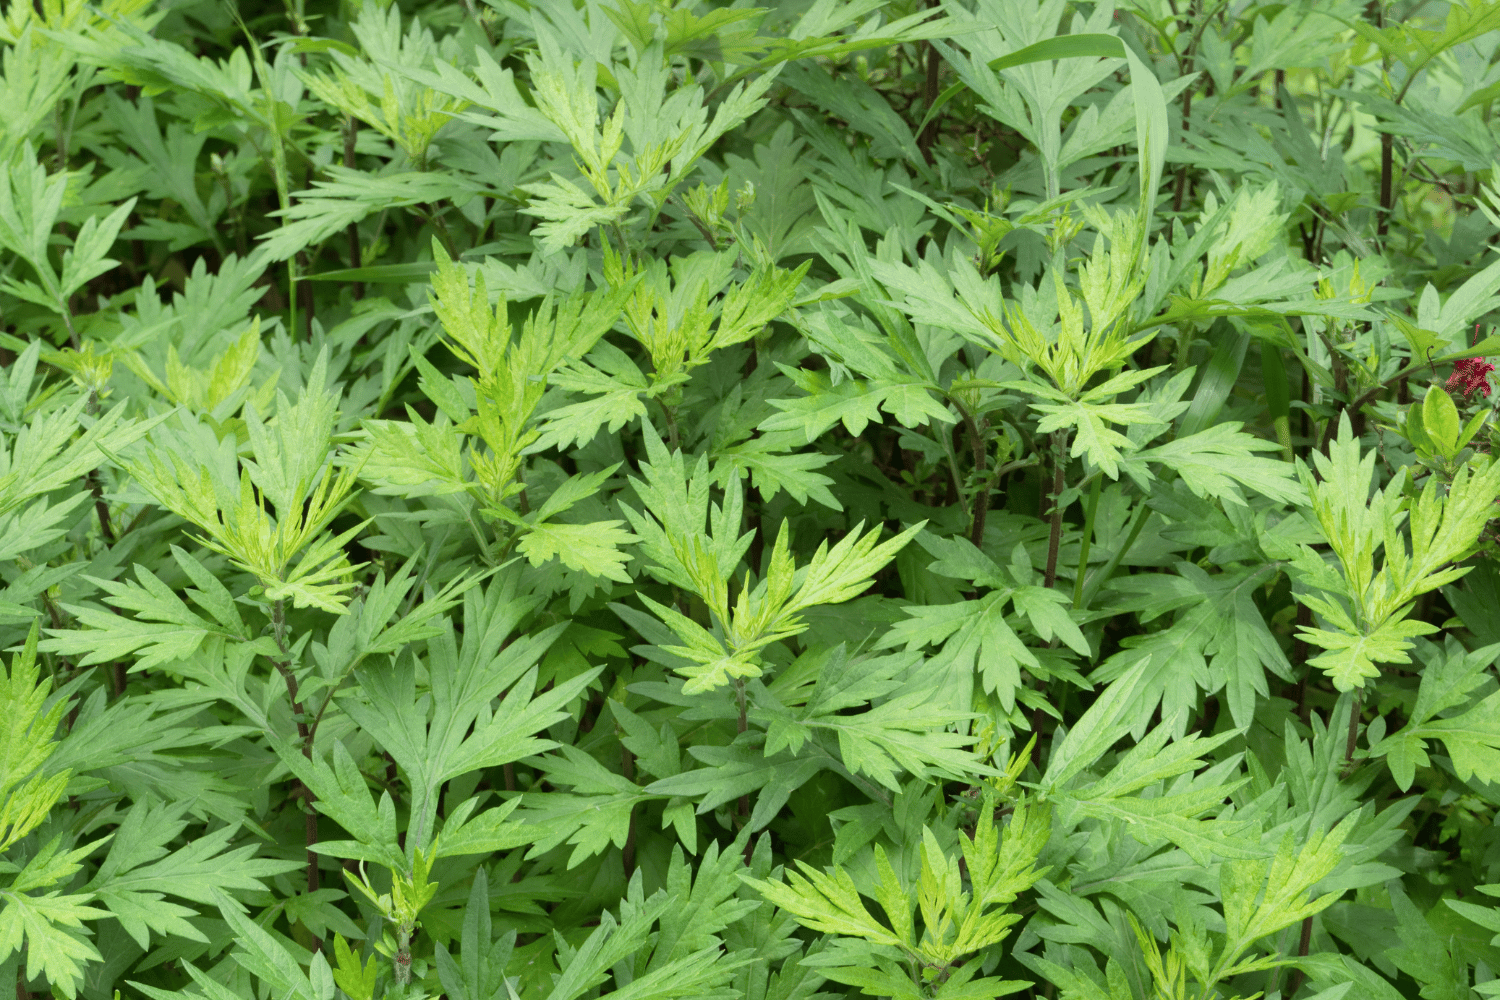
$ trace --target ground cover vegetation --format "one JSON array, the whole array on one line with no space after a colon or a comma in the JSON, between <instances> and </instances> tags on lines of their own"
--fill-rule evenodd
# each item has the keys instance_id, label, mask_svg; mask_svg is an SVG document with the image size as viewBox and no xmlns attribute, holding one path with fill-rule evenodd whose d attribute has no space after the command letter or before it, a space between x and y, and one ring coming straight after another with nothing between
<instances>
[{"instance_id":1,"label":"ground cover vegetation","mask_svg":"<svg viewBox=\"0 0 1500 1000\"><path fill-rule=\"evenodd\" d=\"M260 1000L695 998L1466 998L1500 995L1500 599L1489 320L1498 306L1500 2L801 0L764 6L661 0L220 3L216 0L12 0L0 19L0 976L29 997Z\"/></svg>"}]
</instances>

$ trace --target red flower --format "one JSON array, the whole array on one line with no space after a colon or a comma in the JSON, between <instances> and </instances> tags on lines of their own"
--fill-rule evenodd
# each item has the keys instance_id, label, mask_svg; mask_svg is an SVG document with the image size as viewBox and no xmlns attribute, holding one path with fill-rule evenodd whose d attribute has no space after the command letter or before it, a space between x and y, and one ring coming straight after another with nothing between
<instances>
[{"instance_id":1,"label":"red flower","mask_svg":"<svg viewBox=\"0 0 1500 1000\"><path fill-rule=\"evenodd\" d=\"M1496 370L1496 366L1483 358L1469 358L1456 361L1452 374L1445 385L1446 390L1451 393L1458 391L1463 397L1467 397L1477 390L1481 390L1486 397L1491 394L1487 376Z\"/></svg>"}]
</instances>

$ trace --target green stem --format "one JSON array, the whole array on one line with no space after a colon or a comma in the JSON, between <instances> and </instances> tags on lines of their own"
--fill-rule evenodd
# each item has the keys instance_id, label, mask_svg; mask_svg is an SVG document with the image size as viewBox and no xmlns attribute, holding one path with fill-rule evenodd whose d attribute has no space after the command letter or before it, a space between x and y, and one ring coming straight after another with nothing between
<instances>
[{"instance_id":1,"label":"green stem","mask_svg":"<svg viewBox=\"0 0 1500 1000\"><path fill-rule=\"evenodd\" d=\"M419 207L418 215L433 225L436 235L451 259L457 261L461 255L445 222L438 211L429 203L422 203Z\"/></svg>"},{"instance_id":2,"label":"green stem","mask_svg":"<svg viewBox=\"0 0 1500 1000\"><path fill-rule=\"evenodd\" d=\"M1076 610L1082 607L1084 585L1099 498L1101 493L1103 476L1096 473L1090 492L1086 509L1085 524L1081 544L1079 564L1075 580L1073 605Z\"/></svg>"},{"instance_id":3,"label":"green stem","mask_svg":"<svg viewBox=\"0 0 1500 1000\"><path fill-rule=\"evenodd\" d=\"M407 987L411 981L411 967L412 957L410 947L411 932L404 928L398 928L397 933L398 940L396 953L393 958L394 983L399 987Z\"/></svg>"},{"instance_id":4,"label":"green stem","mask_svg":"<svg viewBox=\"0 0 1500 1000\"><path fill-rule=\"evenodd\" d=\"M716 235L684 202L674 196L665 199L670 203L681 209L688 220L700 233L709 244L712 250L717 252L719 247Z\"/></svg>"},{"instance_id":5,"label":"green stem","mask_svg":"<svg viewBox=\"0 0 1500 1000\"><path fill-rule=\"evenodd\" d=\"M1191 347L1194 339L1194 325L1190 322L1184 325L1179 336L1178 347L1178 353L1175 366L1175 371L1180 372L1187 368L1190 358Z\"/></svg>"},{"instance_id":6,"label":"green stem","mask_svg":"<svg viewBox=\"0 0 1500 1000\"><path fill-rule=\"evenodd\" d=\"M672 408L667 405L659 396L657 401L662 410L667 422L669 447L674 451L678 450L680 446L680 441L678 425Z\"/></svg>"},{"instance_id":7,"label":"green stem","mask_svg":"<svg viewBox=\"0 0 1500 1000\"><path fill-rule=\"evenodd\" d=\"M475 521L472 510L463 512L465 521L469 526L479 548L481 557L488 565L495 565L503 555L497 558L494 553L480 525ZM474 496L471 490L470 497Z\"/></svg>"},{"instance_id":8,"label":"green stem","mask_svg":"<svg viewBox=\"0 0 1500 1000\"><path fill-rule=\"evenodd\" d=\"M1149 514L1149 508L1143 501L1137 508L1125 540L1117 549L1106 564L1087 579L1080 604L1076 606L1079 611L1087 608L1098 591L1112 576L1124 558L1132 548Z\"/></svg>"},{"instance_id":9,"label":"green stem","mask_svg":"<svg viewBox=\"0 0 1500 1000\"><path fill-rule=\"evenodd\" d=\"M747 718L745 684L744 679L737 677L735 681L735 685L738 707L738 717L737 732L742 735L747 729ZM748 794L742 794L739 798L737 806L738 815L742 821L748 822L750 812Z\"/></svg>"},{"instance_id":10,"label":"green stem","mask_svg":"<svg viewBox=\"0 0 1500 1000\"><path fill-rule=\"evenodd\" d=\"M625 234L618 222L615 222L610 225L619 245L622 264L628 265L630 260L629 249Z\"/></svg>"}]
</instances>

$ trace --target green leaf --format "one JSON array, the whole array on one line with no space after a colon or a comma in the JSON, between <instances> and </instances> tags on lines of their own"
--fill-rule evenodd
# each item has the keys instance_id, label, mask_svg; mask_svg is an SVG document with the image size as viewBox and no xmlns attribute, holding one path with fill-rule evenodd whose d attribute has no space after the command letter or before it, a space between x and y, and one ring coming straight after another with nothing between
<instances>
[{"instance_id":1,"label":"green leaf","mask_svg":"<svg viewBox=\"0 0 1500 1000\"><path fill-rule=\"evenodd\" d=\"M1006 711L1012 710L1021 682L1020 667L1039 668L1040 663L1032 651L1025 646L1006 619L1004 611L1009 592L993 592L975 601L948 605L914 606L903 609L910 618L893 626L881 640L877 648L891 648L902 644L908 651L930 644L944 643L942 652L931 666L950 679L944 688L952 692L956 681L966 693L976 667L982 665L981 677L985 691L995 694ZM966 707L970 699L965 695L956 700Z\"/></svg>"},{"instance_id":2,"label":"green leaf","mask_svg":"<svg viewBox=\"0 0 1500 1000\"><path fill-rule=\"evenodd\" d=\"M1279 503L1300 503L1307 495L1295 478L1295 467L1284 462L1260 457L1254 453L1275 450L1277 445L1243 432L1240 422L1225 421L1191 435L1180 436L1167 443L1139 452L1135 458L1148 462L1158 462L1177 472L1196 496L1213 498L1244 506L1246 501L1240 487L1246 487Z\"/></svg>"},{"instance_id":3,"label":"green leaf","mask_svg":"<svg viewBox=\"0 0 1500 1000\"><path fill-rule=\"evenodd\" d=\"M1116 36L1104 34L1070 34L1051 38L1026 46L1009 54L992 60L987 64L991 70L999 71L1031 63L1072 58L1123 58L1126 54L1126 46Z\"/></svg>"},{"instance_id":4,"label":"green leaf","mask_svg":"<svg viewBox=\"0 0 1500 1000\"><path fill-rule=\"evenodd\" d=\"M730 446L717 452L713 469L714 481L722 487L731 476L742 478L747 475L764 500L769 501L784 489L798 504L805 504L811 499L833 510L843 510L842 506L828 488L834 480L815 471L837 460L835 456L818 453L787 453L772 445L773 435L764 435L752 441Z\"/></svg>"},{"instance_id":5,"label":"green leaf","mask_svg":"<svg viewBox=\"0 0 1500 1000\"><path fill-rule=\"evenodd\" d=\"M302 867L298 862L255 858L255 845L228 848L234 831L226 827L200 837L170 853L167 847L188 825L183 819L189 802L157 806L145 801L132 807L116 831L109 853L87 887L144 949L151 933L203 942L208 939L186 919L198 915L193 909L163 901L167 895L202 904L216 904L223 894L266 891L263 880Z\"/></svg>"},{"instance_id":6,"label":"green leaf","mask_svg":"<svg viewBox=\"0 0 1500 1000\"><path fill-rule=\"evenodd\" d=\"M1209 336L1220 340L1217 348L1202 372L1199 384L1187 412L1182 419L1179 429L1180 436L1187 437L1194 435L1214 424L1219 413L1238 380L1251 337L1248 332L1236 332L1227 320L1220 319L1209 329Z\"/></svg>"},{"instance_id":7,"label":"green leaf","mask_svg":"<svg viewBox=\"0 0 1500 1000\"><path fill-rule=\"evenodd\" d=\"M619 775L606 770L593 757L564 744L558 754L547 757L541 762L551 784L573 788L572 792L552 791L528 794L521 816L531 826L531 835L535 842L528 856L536 857L564 843L574 846L566 868L572 869L585 859L604 851L611 845L622 849L628 838L634 806L657 796Z\"/></svg>"},{"instance_id":8,"label":"green leaf","mask_svg":"<svg viewBox=\"0 0 1500 1000\"><path fill-rule=\"evenodd\" d=\"M332 971L334 982L353 1000L373 1000L378 975L377 960L372 956L368 962L362 962L358 954L352 950L341 935L335 935L334 942L335 966ZM476 886L484 878L482 869L476 879ZM447 986L445 981L445 987L456 996L452 986ZM437 960L441 969L442 958ZM440 953L446 956L446 949Z\"/></svg>"},{"instance_id":9,"label":"green leaf","mask_svg":"<svg viewBox=\"0 0 1500 1000\"><path fill-rule=\"evenodd\" d=\"M479 799L469 799L447 818L433 845L434 857L443 857L497 853L532 843L535 833L519 821L507 821L510 814L521 804L518 798L497 807L485 810L469 819L479 803Z\"/></svg>"},{"instance_id":10,"label":"green leaf","mask_svg":"<svg viewBox=\"0 0 1500 1000\"><path fill-rule=\"evenodd\" d=\"M450 630L428 642L427 668L433 678L431 695L417 696L413 661L402 657L395 669L359 670L361 698L339 697L339 705L396 760L417 794L407 835L407 850L428 846L435 831L439 789L446 780L485 767L493 767L553 748L555 742L532 735L564 718L563 708L597 677L601 668L591 669L533 697L538 660L560 633L561 627L515 640L499 656L492 652L478 663L478 648L496 649L514 625L521 606L510 588L493 583L485 596L471 590L465 605L467 615L486 615L489 628L465 634L462 656ZM367 790L353 785L358 772L344 763L343 796L363 827L339 823L358 837L375 828ZM323 763L298 763L289 749L280 756L305 782L304 771L326 784L334 777ZM430 697L434 715L429 724L426 706ZM493 709L492 701L502 690L506 694Z\"/></svg>"},{"instance_id":11,"label":"green leaf","mask_svg":"<svg viewBox=\"0 0 1500 1000\"><path fill-rule=\"evenodd\" d=\"M187 659L197 652L208 637L218 635L233 640L248 640L244 627L222 587L198 593L229 621L215 621L201 617L144 565L134 566L138 585L88 578L107 593L113 607L134 612L135 618L96 608L68 605L66 609L88 630L47 629L50 637L39 648L81 658L82 665L118 660L136 654L138 671ZM186 565L185 552L179 561Z\"/></svg>"},{"instance_id":12,"label":"green leaf","mask_svg":"<svg viewBox=\"0 0 1500 1000\"><path fill-rule=\"evenodd\" d=\"M70 1000L75 997L84 980L84 969L87 964L102 961L102 957L92 944L82 936L83 921L100 919L109 915L106 911L87 905L93 898L88 894L61 895L55 891L42 896L6 891L0 911L0 961L25 945L27 952L26 977L30 980L42 978Z\"/></svg>"},{"instance_id":13,"label":"green leaf","mask_svg":"<svg viewBox=\"0 0 1500 1000\"><path fill-rule=\"evenodd\" d=\"M324 168L329 180L313 180L310 188L302 192L294 205L270 213L283 217L284 224L266 235L258 250L270 261L286 260L305 248L319 244L339 232L371 215L394 208L464 199L477 193L478 188L464 176L447 172L399 172L377 176L335 165Z\"/></svg>"},{"instance_id":14,"label":"green leaf","mask_svg":"<svg viewBox=\"0 0 1500 1000\"><path fill-rule=\"evenodd\" d=\"M446 416L440 413L432 424L408 407L406 421L366 421L365 428L369 442L356 452L362 479L371 484L377 494L402 496L407 498L450 495L464 492L471 484L468 465L463 456L464 435L455 432Z\"/></svg>"},{"instance_id":15,"label":"green leaf","mask_svg":"<svg viewBox=\"0 0 1500 1000\"><path fill-rule=\"evenodd\" d=\"M435 262L415 262L409 263L365 266L358 268L342 268L302 276L302 280L348 283L359 282L370 284L392 283L397 284L415 284L426 283L437 266Z\"/></svg>"},{"instance_id":16,"label":"green leaf","mask_svg":"<svg viewBox=\"0 0 1500 1000\"><path fill-rule=\"evenodd\" d=\"M830 875L798 861L799 872L787 872L787 882L780 883L740 876L742 881L758 890L769 902L792 914L805 926L816 931L860 938L876 944L899 945L902 939L871 915L849 875L837 866Z\"/></svg>"},{"instance_id":17,"label":"green leaf","mask_svg":"<svg viewBox=\"0 0 1500 1000\"><path fill-rule=\"evenodd\" d=\"M1458 750L1449 749L1456 759L1461 757L1471 766L1488 765L1485 733L1465 730L1466 723L1442 729L1427 729L1429 722L1440 713L1467 703L1475 690L1486 682L1488 669L1500 651L1500 646L1491 645L1472 652L1451 648L1445 654L1423 655L1424 667L1415 704L1404 727L1370 747L1371 758L1386 756L1396 783L1403 791L1411 787L1417 767L1427 766L1426 739L1438 737L1451 740ZM1482 723L1484 716L1473 715L1480 710L1477 706L1470 711L1441 721L1450 724L1465 720ZM1424 645L1423 652L1434 647Z\"/></svg>"},{"instance_id":18,"label":"green leaf","mask_svg":"<svg viewBox=\"0 0 1500 1000\"><path fill-rule=\"evenodd\" d=\"M622 521L613 520L584 524L543 523L535 525L522 536L516 550L526 556L534 567L556 557L568 568L627 584L632 580L623 567L632 557L619 548L637 541L636 536L621 528Z\"/></svg>"},{"instance_id":19,"label":"green leaf","mask_svg":"<svg viewBox=\"0 0 1500 1000\"><path fill-rule=\"evenodd\" d=\"M1044 415L1037 427L1039 433L1047 433L1066 428L1074 429L1070 454L1074 457L1085 456L1112 478L1118 478L1122 447L1133 450L1132 444L1128 438L1108 428L1107 423L1126 425L1149 425L1161 422L1148 404L1095 403L1077 401L1063 404L1032 403L1031 407Z\"/></svg>"},{"instance_id":20,"label":"green leaf","mask_svg":"<svg viewBox=\"0 0 1500 1000\"><path fill-rule=\"evenodd\" d=\"M457 1000L484 1000L501 995L501 986L509 986L505 974L515 941L515 930L507 931L498 942L493 941L489 881L484 867L476 870L464 912L458 961L452 958L447 947L440 943L436 946L435 957L439 978L446 992ZM359 985L362 990L373 992L378 972L372 959L367 972L356 972L362 978ZM353 1000L361 1000L360 996L341 985ZM341 954L340 966L353 966L358 959L345 963Z\"/></svg>"},{"instance_id":21,"label":"green leaf","mask_svg":"<svg viewBox=\"0 0 1500 1000\"><path fill-rule=\"evenodd\" d=\"M649 784L644 790L655 795L669 796L677 795L699 800L696 813L702 815L729 801L759 790L748 825L752 831L764 828L785 805L790 795L823 769L836 766L837 760L830 755L813 753L794 756L785 752L766 754L763 747L740 743L728 747L696 746L689 748L690 755L709 767L687 770Z\"/></svg>"},{"instance_id":22,"label":"green leaf","mask_svg":"<svg viewBox=\"0 0 1500 1000\"><path fill-rule=\"evenodd\" d=\"M1403 764L1398 783L1404 779L1403 787L1409 787L1414 766L1426 766L1427 758L1422 749L1422 740L1441 739L1448 751L1455 772L1462 782L1476 776L1483 782L1500 781L1500 728L1495 713L1500 707L1500 692L1489 696L1461 715L1409 726L1387 739L1408 745L1405 757L1410 763ZM1398 761L1392 760L1393 773Z\"/></svg>"},{"instance_id":23,"label":"green leaf","mask_svg":"<svg viewBox=\"0 0 1500 1000\"><path fill-rule=\"evenodd\" d=\"M1410 638L1438 631L1437 627L1425 622L1405 620L1385 623L1369 634L1356 635L1313 628L1302 629L1298 633L1310 643L1330 651L1308 660L1329 675L1338 691L1347 691L1363 686L1367 679L1380 676L1379 663L1409 663Z\"/></svg>"},{"instance_id":24,"label":"green leaf","mask_svg":"<svg viewBox=\"0 0 1500 1000\"><path fill-rule=\"evenodd\" d=\"M1308 899L1309 891L1338 867L1344 858L1340 849L1354 824L1349 820L1330 831L1312 830L1300 846L1290 832L1283 837L1273 858L1231 860L1222 867L1220 876L1227 938L1219 968L1229 968L1252 943L1330 907L1342 893L1332 892Z\"/></svg>"},{"instance_id":25,"label":"green leaf","mask_svg":"<svg viewBox=\"0 0 1500 1000\"><path fill-rule=\"evenodd\" d=\"M1450 396L1441 387L1433 386L1428 391L1421 405L1423 428L1442 454L1450 458L1457 454L1459 446L1460 422L1457 410Z\"/></svg>"}]
</instances>

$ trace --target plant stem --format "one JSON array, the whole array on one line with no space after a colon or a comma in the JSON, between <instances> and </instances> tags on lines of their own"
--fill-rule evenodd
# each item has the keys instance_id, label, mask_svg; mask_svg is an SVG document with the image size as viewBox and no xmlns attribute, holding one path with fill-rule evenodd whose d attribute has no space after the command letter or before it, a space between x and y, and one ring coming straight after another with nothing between
<instances>
[{"instance_id":1,"label":"plant stem","mask_svg":"<svg viewBox=\"0 0 1500 1000\"><path fill-rule=\"evenodd\" d=\"M1433 359L1424 358L1415 360L1409 365L1352 400L1345 408L1345 412L1356 413L1388 388L1405 380L1411 375L1421 370L1428 370L1455 360L1460 356L1472 356L1472 351L1460 351L1450 355ZM1331 418L1327 423L1318 449L1326 451L1336 432L1338 421Z\"/></svg>"},{"instance_id":2,"label":"plant stem","mask_svg":"<svg viewBox=\"0 0 1500 1000\"><path fill-rule=\"evenodd\" d=\"M1188 185L1187 165L1184 161L1179 167L1174 187L1173 202L1173 213L1180 213ZM1183 90L1182 101L1182 130L1185 137L1190 130L1190 123L1192 92L1192 87ZM1188 59L1189 67L1192 59Z\"/></svg>"},{"instance_id":3,"label":"plant stem","mask_svg":"<svg viewBox=\"0 0 1500 1000\"><path fill-rule=\"evenodd\" d=\"M117 540L111 524L108 507L103 498L102 486L99 475L99 470L97 467L86 474L86 484L94 498L95 510L102 534L107 545L113 546ZM98 415L99 403L97 389L90 389L85 405L85 412L92 417Z\"/></svg>"},{"instance_id":4,"label":"plant stem","mask_svg":"<svg viewBox=\"0 0 1500 1000\"><path fill-rule=\"evenodd\" d=\"M1381 130L1381 166L1379 211L1377 217L1377 237L1383 250L1388 228L1389 215L1392 207L1393 137L1389 131ZM1365 11L1367 19L1373 20L1376 29L1384 29L1383 0L1370 0ZM1381 57L1383 78L1387 67L1387 55L1382 47ZM1399 105L1405 93L1405 87L1394 98L1394 103ZM1412 72L1408 74L1407 87L1415 79L1416 73Z\"/></svg>"},{"instance_id":5,"label":"plant stem","mask_svg":"<svg viewBox=\"0 0 1500 1000\"><path fill-rule=\"evenodd\" d=\"M1381 132L1381 141L1380 209L1377 224L1377 238L1383 246L1388 229L1388 224L1393 202L1392 185L1393 161L1393 135L1388 132Z\"/></svg>"},{"instance_id":6,"label":"plant stem","mask_svg":"<svg viewBox=\"0 0 1500 1000\"><path fill-rule=\"evenodd\" d=\"M617 221L610 225L619 245L622 265L629 265L630 261L629 246L623 229Z\"/></svg>"},{"instance_id":7,"label":"plant stem","mask_svg":"<svg viewBox=\"0 0 1500 1000\"><path fill-rule=\"evenodd\" d=\"M1302 919L1298 952L1298 957L1305 957L1309 952L1313 917L1310 915ZM1293 971L1285 997L1289 1000L1299 991L1304 979L1304 974L1300 968Z\"/></svg>"},{"instance_id":8,"label":"plant stem","mask_svg":"<svg viewBox=\"0 0 1500 1000\"><path fill-rule=\"evenodd\" d=\"M97 469L89 471L87 478L87 484L94 498L95 511L102 535L107 545L113 546L117 539L110 522L108 506L103 497L103 492Z\"/></svg>"},{"instance_id":9,"label":"plant stem","mask_svg":"<svg viewBox=\"0 0 1500 1000\"><path fill-rule=\"evenodd\" d=\"M630 881L635 869L636 837L636 826L632 807L629 817L627 839L622 851L622 864L626 883ZM627 780L635 782L635 756L630 750L622 745L621 750L622 773Z\"/></svg>"},{"instance_id":10,"label":"plant stem","mask_svg":"<svg viewBox=\"0 0 1500 1000\"><path fill-rule=\"evenodd\" d=\"M288 335L294 338L297 324L297 283L294 258L287 258L286 267L288 282Z\"/></svg>"},{"instance_id":11,"label":"plant stem","mask_svg":"<svg viewBox=\"0 0 1500 1000\"><path fill-rule=\"evenodd\" d=\"M717 238L712 229L707 226L689 207L675 196L668 196L667 202L676 206L681 209L688 220L700 233L709 244L712 250L717 251L719 247Z\"/></svg>"},{"instance_id":12,"label":"plant stem","mask_svg":"<svg viewBox=\"0 0 1500 1000\"><path fill-rule=\"evenodd\" d=\"M924 43L926 61L923 97L924 106L930 111L936 102L939 92L940 56L930 40ZM935 161L931 150L939 133L939 120L935 115L917 138L918 147L926 163L930 165ZM928 7L939 7L937 0L929 0Z\"/></svg>"},{"instance_id":13,"label":"plant stem","mask_svg":"<svg viewBox=\"0 0 1500 1000\"><path fill-rule=\"evenodd\" d=\"M1178 351L1175 366L1175 371L1180 372L1188 367L1195 330L1191 321L1183 324L1178 341Z\"/></svg>"},{"instance_id":14,"label":"plant stem","mask_svg":"<svg viewBox=\"0 0 1500 1000\"><path fill-rule=\"evenodd\" d=\"M301 298L301 310L307 343L311 343L313 339L313 331L314 305L312 285L308 282L304 281L299 284L297 291ZM310 273L312 269L306 251L299 251L296 256L303 273Z\"/></svg>"},{"instance_id":15,"label":"plant stem","mask_svg":"<svg viewBox=\"0 0 1500 1000\"><path fill-rule=\"evenodd\" d=\"M985 477L987 465L987 452L981 427L967 410L960 405L960 409L970 445L974 471L980 482L980 489L974 500L971 518L970 540L977 548L982 546L990 498L990 483Z\"/></svg>"},{"instance_id":16,"label":"plant stem","mask_svg":"<svg viewBox=\"0 0 1500 1000\"><path fill-rule=\"evenodd\" d=\"M1311 628L1313 623L1311 608L1299 602L1295 622L1297 630L1293 642L1292 661L1304 671L1298 687L1297 715L1305 725L1309 723L1308 709L1306 697L1308 688L1309 670L1306 664L1308 649L1308 645L1302 630Z\"/></svg>"},{"instance_id":17,"label":"plant stem","mask_svg":"<svg viewBox=\"0 0 1500 1000\"><path fill-rule=\"evenodd\" d=\"M963 495L962 481L955 452L953 447L950 433L938 431L935 435L937 441L944 452L946 462L950 472L953 493L967 518L969 509Z\"/></svg>"},{"instance_id":18,"label":"plant stem","mask_svg":"<svg viewBox=\"0 0 1500 1000\"><path fill-rule=\"evenodd\" d=\"M271 615L274 640L282 657L272 662L285 681L304 757L311 760L311 745L310 732L299 697L297 680L290 664L290 650L286 640L287 632L284 601L278 599L273 602ZM299 781L293 797L305 799L305 837L308 893L319 889L318 855L312 849L318 841L316 814L311 808L315 798L313 792Z\"/></svg>"},{"instance_id":19,"label":"plant stem","mask_svg":"<svg viewBox=\"0 0 1500 1000\"><path fill-rule=\"evenodd\" d=\"M735 683L738 706L738 723L737 732L742 735L747 729L747 718L744 678L736 678ZM748 820L749 814L749 807L748 794L742 794L738 799L737 813L742 820Z\"/></svg>"},{"instance_id":20,"label":"plant stem","mask_svg":"<svg viewBox=\"0 0 1500 1000\"><path fill-rule=\"evenodd\" d=\"M1362 710L1363 688L1356 690L1351 708L1346 741L1346 749L1344 765L1344 770L1346 774L1353 766L1353 758L1357 742L1359 722Z\"/></svg>"},{"instance_id":21,"label":"plant stem","mask_svg":"<svg viewBox=\"0 0 1500 1000\"><path fill-rule=\"evenodd\" d=\"M657 400L667 421L668 437L668 445L674 451L678 450L680 446L679 428L672 408L667 405L659 396Z\"/></svg>"},{"instance_id":22,"label":"plant stem","mask_svg":"<svg viewBox=\"0 0 1500 1000\"><path fill-rule=\"evenodd\" d=\"M1086 581L1080 610L1086 609L1099 589L1110 579L1124 557L1129 553L1150 513L1149 507L1143 502L1137 507L1125 540L1118 548L1102 568L1090 576Z\"/></svg>"},{"instance_id":23,"label":"plant stem","mask_svg":"<svg viewBox=\"0 0 1500 1000\"><path fill-rule=\"evenodd\" d=\"M422 203L419 207L426 220L431 223L438 238L451 260L457 261L461 255L454 242L451 233L442 218L440 213L429 203Z\"/></svg>"},{"instance_id":24,"label":"plant stem","mask_svg":"<svg viewBox=\"0 0 1500 1000\"><path fill-rule=\"evenodd\" d=\"M1073 604L1075 609L1079 609L1082 604L1084 587L1097 508L1102 486L1102 474L1096 474L1090 492L1086 509L1084 530L1081 542L1079 565L1075 580Z\"/></svg>"},{"instance_id":25,"label":"plant stem","mask_svg":"<svg viewBox=\"0 0 1500 1000\"><path fill-rule=\"evenodd\" d=\"M411 931L398 927L397 934L398 941L396 953L393 958L394 983L399 987L405 987L409 985L411 980L411 965L412 957L410 947Z\"/></svg>"},{"instance_id":26,"label":"plant stem","mask_svg":"<svg viewBox=\"0 0 1500 1000\"><path fill-rule=\"evenodd\" d=\"M517 495L518 507L523 517L531 512L531 507L525 477L524 462L517 465L514 478L522 487Z\"/></svg>"},{"instance_id":27,"label":"plant stem","mask_svg":"<svg viewBox=\"0 0 1500 1000\"><path fill-rule=\"evenodd\" d=\"M1055 585L1058 556L1061 541L1063 510L1059 501L1065 485L1067 435L1064 429L1052 432L1052 441L1054 456L1054 470L1051 496L1052 502L1048 552L1043 586L1050 589Z\"/></svg>"},{"instance_id":28,"label":"plant stem","mask_svg":"<svg viewBox=\"0 0 1500 1000\"><path fill-rule=\"evenodd\" d=\"M358 124L356 119L351 116L346 119L343 138L343 167L354 170L356 163L356 143ZM351 222L347 228L350 268L357 269L362 268L362 253L357 222ZM355 300L364 298L364 283L360 281L352 282L352 293Z\"/></svg>"}]
</instances>

